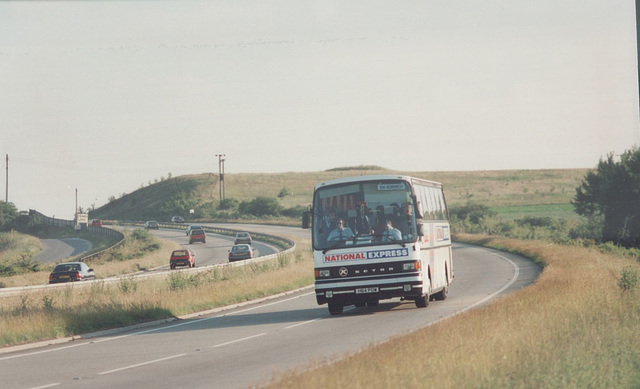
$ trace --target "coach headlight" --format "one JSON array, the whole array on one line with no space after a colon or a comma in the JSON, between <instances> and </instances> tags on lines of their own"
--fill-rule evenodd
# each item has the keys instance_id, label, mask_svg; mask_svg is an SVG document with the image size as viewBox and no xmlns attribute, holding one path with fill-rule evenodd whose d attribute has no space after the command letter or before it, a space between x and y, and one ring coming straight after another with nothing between
<instances>
[{"instance_id":1,"label":"coach headlight","mask_svg":"<svg viewBox=\"0 0 640 389\"><path fill-rule=\"evenodd\" d=\"M405 263L403 265L403 270L406 271L411 271L420 270L421 268L421 262L419 261L415 261L411 262Z\"/></svg>"},{"instance_id":2,"label":"coach headlight","mask_svg":"<svg viewBox=\"0 0 640 389\"><path fill-rule=\"evenodd\" d=\"M330 270L328 269L316 269L315 272L315 278L326 278L330 277Z\"/></svg>"}]
</instances>

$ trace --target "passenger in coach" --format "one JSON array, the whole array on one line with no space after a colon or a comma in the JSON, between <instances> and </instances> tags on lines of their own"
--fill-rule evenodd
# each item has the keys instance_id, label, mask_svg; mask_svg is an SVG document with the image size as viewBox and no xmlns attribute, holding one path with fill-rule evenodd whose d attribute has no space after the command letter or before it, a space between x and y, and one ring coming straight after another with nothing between
<instances>
[{"instance_id":1,"label":"passenger in coach","mask_svg":"<svg viewBox=\"0 0 640 389\"><path fill-rule=\"evenodd\" d=\"M374 215L374 234L378 237L382 236L382 234L385 230L386 225L385 222L384 211L384 207L382 206L377 206Z\"/></svg>"},{"instance_id":2,"label":"passenger in coach","mask_svg":"<svg viewBox=\"0 0 640 389\"><path fill-rule=\"evenodd\" d=\"M383 233L383 242L394 241L401 241L402 237L401 232L397 229L393 227L391 219L386 222L386 229Z\"/></svg>"},{"instance_id":3,"label":"passenger in coach","mask_svg":"<svg viewBox=\"0 0 640 389\"><path fill-rule=\"evenodd\" d=\"M412 224L413 204L407 202L402 205L401 212L401 216L398 217L397 220L394 220L396 225L400 231L404 239L410 239L414 236L415 232L413 228Z\"/></svg>"},{"instance_id":4,"label":"passenger in coach","mask_svg":"<svg viewBox=\"0 0 640 389\"><path fill-rule=\"evenodd\" d=\"M339 219L336 224L336 228L328 235L327 241L343 241L353 237L355 235L349 227L345 227L342 219Z\"/></svg>"},{"instance_id":5,"label":"passenger in coach","mask_svg":"<svg viewBox=\"0 0 640 389\"><path fill-rule=\"evenodd\" d=\"M357 212L355 220L355 225L356 233L359 235L367 234L371 234L372 230L370 220L368 216L367 217L367 212L366 203L360 203L355 211Z\"/></svg>"}]
</instances>

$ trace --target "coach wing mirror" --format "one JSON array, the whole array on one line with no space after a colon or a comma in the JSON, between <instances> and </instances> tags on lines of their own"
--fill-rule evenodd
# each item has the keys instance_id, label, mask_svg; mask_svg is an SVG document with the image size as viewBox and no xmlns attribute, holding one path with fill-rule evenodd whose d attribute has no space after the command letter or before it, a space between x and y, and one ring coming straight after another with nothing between
<instances>
[{"instance_id":1,"label":"coach wing mirror","mask_svg":"<svg viewBox=\"0 0 640 389\"><path fill-rule=\"evenodd\" d=\"M428 225L426 224L418 224L418 236L424 236L428 235Z\"/></svg>"},{"instance_id":2,"label":"coach wing mirror","mask_svg":"<svg viewBox=\"0 0 640 389\"><path fill-rule=\"evenodd\" d=\"M304 211L302 217L302 228L304 229L308 229L310 228L311 220L312 208L309 206L308 210Z\"/></svg>"},{"instance_id":3,"label":"coach wing mirror","mask_svg":"<svg viewBox=\"0 0 640 389\"><path fill-rule=\"evenodd\" d=\"M422 210L422 206L420 201L418 201L416 196L411 196L413 201L413 203L415 206L416 218L421 219L424 217L423 211Z\"/></svg>"}]
</instances>

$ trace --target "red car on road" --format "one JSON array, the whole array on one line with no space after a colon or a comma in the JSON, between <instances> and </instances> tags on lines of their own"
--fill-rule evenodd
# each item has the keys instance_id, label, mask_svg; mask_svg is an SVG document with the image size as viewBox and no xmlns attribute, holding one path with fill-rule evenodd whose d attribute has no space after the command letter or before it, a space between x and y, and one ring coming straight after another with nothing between
<instances>
[{"instance_id":1,"label":"red car on road","mask_svg":"<svg viewBox=\"0 0 640 389\"><path fill-rule=\"evenodd\" d=\"M195 242L199 242L206 243L206 235L203 229L194 229L190 231L189 236L189 244L191 244Z\"/></svg>"},{"instance_id":2,"label":"red car on road","mask_svg":"<svg viewBox=\"0 0 640 389\"><path fill-rule=\"evenodd\" d=\"M185 266L189 268L196 266L195 259L195 253L188 249L182 249L180 250L174 250L171 255L170 260L170 268L174 269L178 266Z\"/></svg>"}]
</instances>

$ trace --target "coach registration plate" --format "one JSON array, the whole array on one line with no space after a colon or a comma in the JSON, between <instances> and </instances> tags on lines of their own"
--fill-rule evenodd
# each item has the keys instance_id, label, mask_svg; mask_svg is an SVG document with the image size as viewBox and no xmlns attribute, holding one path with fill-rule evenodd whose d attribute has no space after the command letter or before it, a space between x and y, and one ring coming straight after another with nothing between
<instances>
[{"instance_id":1,"label":"coach registration plate","mask_svg":"<svg viewBox=\"0 0 640 389\"><path fill-rule=\"evenodd\" d=\"M375 293L379 292L379 288L377 287L370 287L368 288L357 288L356 290L356 294L360 294Z\"/></svg>"}]
</instances>

